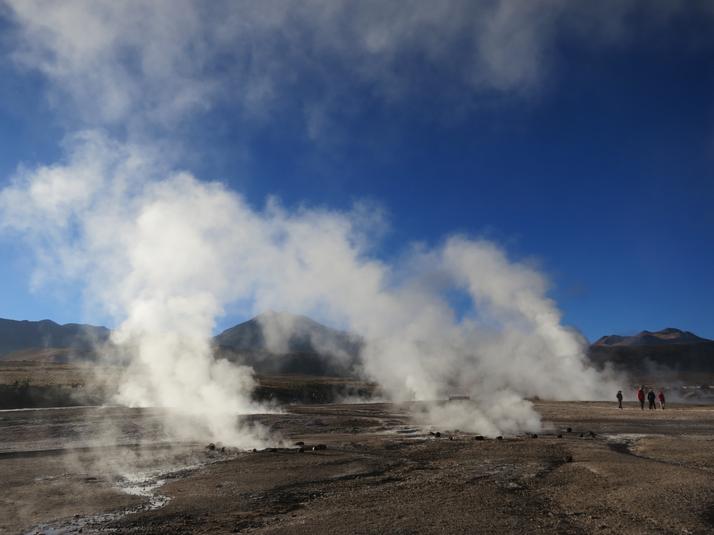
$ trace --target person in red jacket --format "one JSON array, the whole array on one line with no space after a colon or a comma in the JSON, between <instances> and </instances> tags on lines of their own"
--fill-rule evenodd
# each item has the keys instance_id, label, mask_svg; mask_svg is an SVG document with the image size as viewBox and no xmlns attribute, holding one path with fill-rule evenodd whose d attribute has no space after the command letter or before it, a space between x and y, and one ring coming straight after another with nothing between
<instances>
[{"instance_id":1,"label":"person in red jacket","mask_svg":"<svg viewBox=\"0 0 714 535\"><path fill-rule=\"evenodd\" d=\"M664 389L661 389L658 395L658 399L662 410L666 409L665 408L665 396L663 390Z\"/></svg>"},{"instance_id":2,"label":"person in red jacket","mask_svg":"<svg viewBox=\"0 0 714 535\"><path fill-rule=\"evenodd\" d=\"M641 407L641 410L644 410L645 396L644 385L642 385L638 391L637 394L637 398L640 403Z\"/></svg>"}]
</instances>

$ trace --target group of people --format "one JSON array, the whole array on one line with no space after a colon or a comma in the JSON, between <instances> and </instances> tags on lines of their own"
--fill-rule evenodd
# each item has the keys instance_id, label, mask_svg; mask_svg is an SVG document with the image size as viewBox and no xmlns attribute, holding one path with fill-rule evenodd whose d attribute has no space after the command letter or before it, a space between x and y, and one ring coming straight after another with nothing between
<instances>
[{"instance_id":1,"label":"group of people","mask_svg":"<svg viewBox=\"0 0 714 535\"><path fill-rule=\"evenodd\" d=\"M644 410L645 400L649 401L649 410L656 410L656 401L659 401L660 408L664 410L665 408L665 396L662 388L657 395L651 388L645 395L645 386L643 385L637 390L637 398L640 404L642 410ZM618 408L623 410L623 395L621 390L617 392Z\"/></svg>"}]
</instances>

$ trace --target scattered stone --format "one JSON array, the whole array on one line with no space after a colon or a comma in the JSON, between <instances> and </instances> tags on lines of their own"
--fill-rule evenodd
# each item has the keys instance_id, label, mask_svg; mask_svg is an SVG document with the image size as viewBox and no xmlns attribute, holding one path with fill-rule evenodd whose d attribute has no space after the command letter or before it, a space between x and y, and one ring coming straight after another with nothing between
<instances>
[{"instance_id":1,"label":"scattered stone","mask_svg":"<svg viewBox=\"0 0 714 535\"><path fill-rule=\"evenodd\" d=\"M579 436L581 438L585 437L584 436L584 433L580 433Z\"/></svg>"},{"instance_id":2,"label":"scattered stone","mask_svg":"<svg viewBox=\"0 0 714 535\"><path fill-rule=\"evenodd\" d=\"M571 433L572 432L572 428L571 427L567 427L566 431L567 433Z\"/></svg>"}]
</instances>

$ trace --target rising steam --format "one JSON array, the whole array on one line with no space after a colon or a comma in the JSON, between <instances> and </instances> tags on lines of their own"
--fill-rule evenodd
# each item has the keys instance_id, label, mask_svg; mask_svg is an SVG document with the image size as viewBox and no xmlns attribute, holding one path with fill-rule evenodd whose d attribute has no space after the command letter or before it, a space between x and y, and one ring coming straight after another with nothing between
<instances>
[{"instance_id":1,"label":"rising steam","mask_svg":"<svg viewBox=\"0 0 714 535\"><path fill-rule=\"evenodd\" d=\"M19 234L37 257L31 284L39 289L55 283L81 282L88 311L114 320L114 341L130 359L117 398L126 405L165 407L184 415L171 430L182 437L205 436L244 447L264 437L257 430L238 427L235 415L264 409L252 402L253 371L214 360L209 342L216 322L228 307L247 316L273 309L306 314L362 336L362 370L396 400L436 400L454 394L469 395L476 403L438 405L419 415L426 421L490 434L537 429L541 421L526 398L591 399L616 390L605 378L587 367L582 337L561 325L559 310L547 296L547 282L533 267L511 260L494 242L453 235L434 248L414 246L397 262L385 263L373 252L381 220L370 205L345 212L305 208L287 211L275 199L260 208L248 205L239 193L172 168L186 142L177 126L214 107L234 113L241 130L250 130L250 124L277 122L299 107L304 130L310 139L332 138L334 118L351 109L359 113L366 94L377 104L396 109L409 98L440 100L438 110L469 109L477 95L527 95L538 91L549 68L548 53L563 29L589 42L617 43L637 1L601 8L557 0L535 2L410 2L407 10L376 2L267 2L253 3L176 1L134 2L61 2L0 0L11 33L9 57L18 65L42 76L68 132L91 129L70 138L62 163L20 169L0 194L0 229ZM274 348L284 347L292 326L264 324L267 343ZM670 9L656 9L653 18L667 22Z\"/></svg>"},{"instance_id":2,"label":"rising steam","mask_svg":"<svg viewBox=\"0 0 714 535\"><path fill-rule=\"evenodd\" d=\"M20 232L39 259L34 284L71 279L83 282L87 305L113 317L118 326L113 339L130 354L130 364L121 382L118 401L128 405L165 407L196 418L202 425L181 433L185 438L198 431L231 444L248 445L256 440L255 434L236 426L235 415L260 410L251 400L252 370L213 359L209 343L216 321L228 304L250 315L269 309L291 310L322 318L361 335L366 342L362 354L364 370L395 400L436 400L455 393L469 394L478 406L449 405L428 412L427 421L490 434L538 429L539 417L525 398L535 396L558 399L589 399L609 394L614 387L586 365L583 338L561 325L557 306L546 297L547 281L530 266L511 261L495 243L455 236L434 248L415 247L402 263L390 265L370 256L372 226L362 209L344 213L316 209L286 210L273 200L260 211L248 205L240 195L218 183L200 181L186 173L174 173L159 166L153 154L134 146L116 143L93 131L75 137L62 164L21 170L0 194L0 211L4 230ZM456 292L468 296L472 304L466 311L452 307L449 297Z\"/></svg>"}]
</instances>

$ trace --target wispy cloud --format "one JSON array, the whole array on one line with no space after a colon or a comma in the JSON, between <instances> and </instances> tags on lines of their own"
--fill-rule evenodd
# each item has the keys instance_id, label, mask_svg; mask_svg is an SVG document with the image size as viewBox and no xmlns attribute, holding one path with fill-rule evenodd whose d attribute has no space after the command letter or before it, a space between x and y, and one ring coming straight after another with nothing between
<instances>
[{"instance_id":1,"label":"wispy cloud","mask_svg":"<svg viewBox=\"0 0 714 535\"><path fill-rule=\"evenodd\" d=\"M676 9L669 3L649 3L647 10L637 1L595 3L555 0L445 1L407 0L400 2L329 0L238 2L227 1L197 2L188 0L122 1L89 1L3 0L15 29L12 54L19 65L41 72L53 83L51 96L57 109L65 110L68 120L91 126L120 126L138 130L149 126L175 127L177 122L218 105L226 106L246 120L268 120L288 108L302 114L304 131L316 138L335 113L355 106L355 99L373 99L385 106L395 106L412 96L427 97L445 108L466 106L483 95L504 94L524 97L539 91L550 72L558 39L564 35L577 36L585 43L603 44L617 42L627 35L627 17L634 13L651 20L664 20Z\"/></svg>"}]
</instances>

